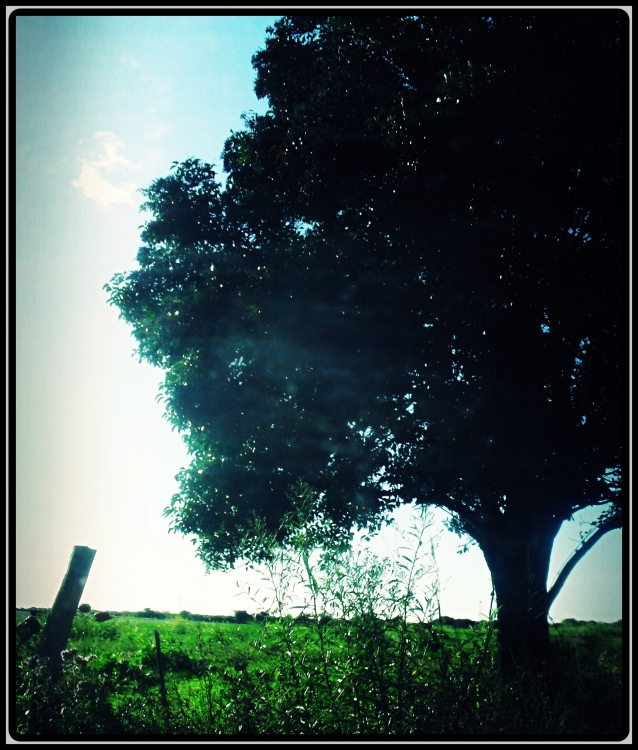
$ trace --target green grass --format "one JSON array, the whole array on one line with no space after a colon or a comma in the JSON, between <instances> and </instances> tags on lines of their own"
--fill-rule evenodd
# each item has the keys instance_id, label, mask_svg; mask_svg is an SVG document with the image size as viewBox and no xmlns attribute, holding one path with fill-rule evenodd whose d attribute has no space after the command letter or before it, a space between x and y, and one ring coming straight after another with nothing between
<instances>
[{"instance_id":1,"label":"green grass","mask_svg":"<svg viewBox=\"0 0 638 750\"><path fill-rule=\"evenodd\" d=\"M270 586L254 608L272 614L259 622L211 622L202 617L149 612L121 614L100 624L89 613L76 616L59 678L53 681L42 661L33 657L37 636L25 643L16 636L16 711L12 734L15 738L53 736L355 736L522 736L619 737L623 728L622 625L568 621L551 626L552 660L546 673L534 674L522 670L510 680L498 671L494 617L470 627L457 627L447 619L440 620L436 586L422 540L423 529L414 529L413 557L398 552L395 560L379 560L363 553L325 553L315 562L302 534L291 548L275 548L263 574ZM154 631L160 632L168 698L166 706L160 694ZM47 613L37 615L42 624Z\"/></svg>"},{"instance_id":2,"label":"green grass","mask_svg":"<svg viewBox=\"0 0 638 750\"><path fill-rule=\"evenodd\" d=\"M122 616L103 623L78 612L67 649L78 649L65 663L58 688L47 684L46 673L35 670L30 660L35 644L18 642L18 725L20 734L305 734L382 735L600 733L619 731L617 703L621 688L622 627L609 624L559 624L551 629L558 656L568 665L567 674L553 696L538 684L520 685L520 695L509 694L494 668L493 639L485 648L491 625L485 622L466 629L372 618L303 624L290 617L246 624L194 622L175 615L159 620ZM169 700L168 714L161 704L153 631L160 632ZM83 709L90 712L96 721L78 721ZM31 699L48 693L47 707Z\"/></svg>"}]
</instances>

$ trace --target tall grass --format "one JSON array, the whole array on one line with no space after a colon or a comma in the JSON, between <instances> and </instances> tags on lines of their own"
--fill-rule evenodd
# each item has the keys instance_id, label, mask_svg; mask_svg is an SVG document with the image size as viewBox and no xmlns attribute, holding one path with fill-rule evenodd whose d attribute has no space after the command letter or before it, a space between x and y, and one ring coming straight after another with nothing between
<instances>
[{"instance_id":1,"label":"tall grass","mask_svg":"<svg viewBox=\"0 0 638 750\"><path fill-rule=\"evenodd\" d=\"M363 550L317 549L317 537L298 518L286 520L299 530L286 547L278 547L267 534L258 542L270 552L262 566L263 588L253 593L256 609L270 613L247 625L206 627L204 623L162 621L169 704L167 712L161 706L151 640L140 649L140 636L130 636L125 652L112 653L118 622L98 624L83 614L76 618L75 642L79 652L66 652L59 678L52 680L44 664L32 655L33 648L21 643L17 650L15 736L70 735L273 735L412 736L453 735L607 735L621 732L622 672L617 656L601 647L593 660L563 637L554 647L555 668L548 677L520 672L515 680L503 681L495 665L495 618L468 628L449 627L440 617L433 551L428 539L430 518L426 512L406 533L406 546L390 558L380 559Z\"/></svg>"}]
</instances>

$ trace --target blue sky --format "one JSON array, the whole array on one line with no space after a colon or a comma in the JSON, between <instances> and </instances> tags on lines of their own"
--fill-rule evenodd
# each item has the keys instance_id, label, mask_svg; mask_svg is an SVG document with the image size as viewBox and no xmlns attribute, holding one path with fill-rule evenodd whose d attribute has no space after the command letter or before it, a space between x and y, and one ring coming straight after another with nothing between
<instances>
[{"instance_id":1,"label":"blue sky","mask_svg":"<svg viewBox=\"0 0 638 750\"><path fill-rule=\"evenodd\" d=\"M116 273L134 268L143 216L138 209L144 198L136 191L169 172L172 162L192 156L218 165L225 138L242 127L241 112L267 109L254 95L251 56L264 43L266 27L276 19L268 16L20 16L17 20L17 166L16 325L17 341L16 434L17 606L52 606L74 545L86 545L98 550L82 599L98 609L153 609L218 614L257 607L236 586L237 580L257 585L247 571L206 574L189 540L169 533L163 510L178 487L174 477L189 458L178 434L172 431L155 399L163 373L133 357L135 342L101 287ZM614 621L621 617L621 534L609 533L577 567L549 613L558 621L566 617ZM488 611L491 587L488 570L478 548L458 556L461 541L442 527L443 512L436 510L434 528L439 534L437 557L443 615L477 619ZM579 541L580 525L565 524L554 548L550 581ZM395 550L403 537L387 532L373 546L384 555ZM409 512L401 515L402 529L410 523Z\"/></svg>"}]
</instances>

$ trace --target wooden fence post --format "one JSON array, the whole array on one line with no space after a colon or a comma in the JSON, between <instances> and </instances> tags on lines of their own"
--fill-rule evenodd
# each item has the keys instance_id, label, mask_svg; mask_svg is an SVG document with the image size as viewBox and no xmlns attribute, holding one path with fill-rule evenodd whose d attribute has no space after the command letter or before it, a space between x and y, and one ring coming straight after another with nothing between
<instances>
[{"instance_id":1,"label":"wooden fence post","mask_svg":"<svg viewBox=\"0 0 638 750\"><path fill-rule=\"evenodd\" d=\"M167 698L164 674L164 667L162 657L160 638L160 634L156 629L154 632L156 648L157 662L160 681L161 693L165 716L166 728L169 732L169 725L168 702Z\"/></svg>"},{"instance_id":2,"label":"wooden fence post","mask_svg":"<svg viewBox=\"0 0 638 750\"><path fill-rule=\"evenodd\" d=\"M76 612L96 551L84 546L74 546L68 569L52 608L44 626L36 651L39 656L50 658L49 666L52 671L57 671L61 663L61 653L66 647Z\"/></svg>"}]
</instances>

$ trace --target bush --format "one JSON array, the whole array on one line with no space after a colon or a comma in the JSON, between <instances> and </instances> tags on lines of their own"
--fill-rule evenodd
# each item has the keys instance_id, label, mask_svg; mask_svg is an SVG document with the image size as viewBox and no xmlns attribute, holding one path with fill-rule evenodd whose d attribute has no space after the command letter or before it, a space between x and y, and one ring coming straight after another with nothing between
<instances>
[{"instance_id":1,"label":"bush","mask_svg":"<svg viewBox=\"0 0 638 750\"><path fill-rule=\"evenodd\" d=\"M16 723L15 727L17 735L39 735L116 734L122 731L122 724L108 701L109 688L106 679L98 674L89 675L88 662L71 658L63 660L59 674L55 678L49 673L48 660L31 657L18 665L16 679L17 699Z\"/></svg>"},{"instance_id":2,"label":"bush","mask_svg":"<svg viewBox=\"0 0 638 750\"><path fill-rule=\"evenodd\" d=\"M160 612L155 611L148 608L144 608L144 610L139 612L135 613L136 616L142 618L165 619L167 614Z\"/></svg>"}]
</instances>

